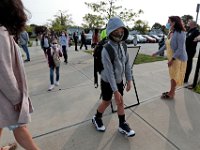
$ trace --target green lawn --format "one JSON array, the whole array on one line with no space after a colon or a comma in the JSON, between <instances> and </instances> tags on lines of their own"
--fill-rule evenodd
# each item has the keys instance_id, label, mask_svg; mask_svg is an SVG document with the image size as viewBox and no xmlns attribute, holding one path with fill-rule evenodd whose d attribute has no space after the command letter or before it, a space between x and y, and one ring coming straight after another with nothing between
<instances>
[{"instance_id":1,"label":"green lawn","mask_svg":"<svg viewBox=\"0 0 200 150\"><path fill-rule=\"evenodd\" d=\"M195 92L200 94L200 83L198 84L197 85L194 89Z\"/></svg>"},{"instance_id":2,"label":"green lawn","mask_svg":"<svg viewBox=\"0 0 200 150\"><path fill-rule=\"evenodd\" d=\"M135 64L140 64L153 62L166 60L166 58L164 57L159 56L153 57L149 55L143 54L141 54L139 53L135 61Z\"/></svg>"},{"instance_id":3,"label":"green lawn","mask_svg":"<svg viewBox=\"0 0 200 150\"><path fill-rule=\"evenodd\" d=\"M157 61L161 61L166 60L166 58L158 56L157 57L153 57L149 55L143 54L138 54L137 58L136 59L135 64L140 64L153 62ZM84 52L91 54L93 53L93 50L88 50Z\"/></svg>"}]
</instances>

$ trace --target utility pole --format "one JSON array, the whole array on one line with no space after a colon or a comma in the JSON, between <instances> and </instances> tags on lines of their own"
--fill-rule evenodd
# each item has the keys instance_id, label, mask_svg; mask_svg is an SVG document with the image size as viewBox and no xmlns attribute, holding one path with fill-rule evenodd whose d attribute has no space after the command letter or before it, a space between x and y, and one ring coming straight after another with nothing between
<instances>
[{"instance_id":1,"label":"utility pole","mask_svg":"<svg viewBox=\"0 0 200 150\"><path fill-rule=\"evenodd\" d=\"M193 82L192 87L193 88L195 88L196 87L199 75L200 65L200 51L199 49L199 53L197 62L196 69ZM200 6L200 4L197 4L196 13L197 11L196 20L196 24L198 21L198 17Z\"/></svg>"},{"instance_id":2,"label":"utility pole","mask_svg":"<svg viewBox=\"0 0 200 150\"><path fill-rule=\"evenodd\" d=\"M200 4L197 4L196 13L197 11L196 20L196 24L198 21L198 17L200 6Z\"/></svg>"}]
</instances>

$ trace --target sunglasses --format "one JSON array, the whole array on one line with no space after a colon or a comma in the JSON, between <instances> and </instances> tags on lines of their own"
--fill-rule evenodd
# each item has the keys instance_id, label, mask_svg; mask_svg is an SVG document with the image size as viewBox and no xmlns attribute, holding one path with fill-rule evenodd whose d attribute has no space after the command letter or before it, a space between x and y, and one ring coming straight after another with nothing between
<instances>
[{"instance_id":1,"label":"sunglasses","mask_svg":"<svg viewBox=\"0 0 200 150\"><path fill-rule=\"evenodd\" d=\"M51 43L54 44L58 44L56 43Z\"/></svg>"}]
</instances>

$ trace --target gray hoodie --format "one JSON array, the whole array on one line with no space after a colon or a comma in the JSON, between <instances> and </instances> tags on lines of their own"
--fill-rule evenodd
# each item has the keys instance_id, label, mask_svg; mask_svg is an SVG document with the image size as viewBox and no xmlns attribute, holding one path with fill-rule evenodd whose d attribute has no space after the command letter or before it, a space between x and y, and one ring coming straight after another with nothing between
<instances>
[{"instance_id":1,"label":"gray hoodie","mask_svg":"<svg viewBox=\"0 0 200 150\"><path fill-rule=\"evenodd\" d=\"M109 40L108 43L113 47L114 51L115 54L113 55L115 56L114 63L111 62L110 57L106 49L104 48L102 51L102 63L104 68L101 73L101 79L106 82L109 82L111 86L113 92L118 91L117 86L117 84L122 82L123 81L123 77L125 76L127 81L128 81L132 80L131 69L129 63L129 58L128 51L125 55L125 52L123 48L122 43L116 43L113 41L109 39L109 37L112 32L117 29L121 27L125 28L124 29L124 36L122 42L126 40L128 36L129 33L128 30L123 23L120 18L116 17L114 17L109 20L106 31L107 32L107 36Z\"/></svg>"}]
</instances>

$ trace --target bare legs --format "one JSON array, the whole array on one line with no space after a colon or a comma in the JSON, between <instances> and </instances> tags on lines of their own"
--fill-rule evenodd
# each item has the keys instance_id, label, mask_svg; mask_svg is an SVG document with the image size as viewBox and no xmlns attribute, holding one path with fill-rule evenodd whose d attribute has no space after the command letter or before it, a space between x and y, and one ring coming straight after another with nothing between
<instances>
[{"instance_id":1,"label":"bare legs","mask_svg":"<svg viewBox=\"0 0 200 150\"><path fill-rule=\"evenodd\" d=\"M29 150L39 150L39 149L34 142L30 133L27 128L27 126L21 126L23 127L16 128L13 132L16 140L24 149Z\"/></svg>"},{"instance_id":2,"label":"bare legs","mask_svg":"<svg viewBox=\"0 0 200 150\"><path fill-rule=\"evenodd\" d=\"M174 97L176 88L176 83L174 79L171 79L171 86L170 90L168 94L170 97Z\"/></svg>"},{"instance_id":3,"label":"bare legs","mask_svg":"<svg viewBox=\"0 0 200 150\"><path fill-rule=\"evenodd\" d=\"M22 126L20 127L15 129L13 132L14 135L16 140L24 149L29 150L39 150L39 149L34 142L30 133L27 128L27 126ZM1 127L0 130L0 137L1 137L3 129ZM6 146L5 148L2 149L4 150L4 149L6 150ZM8 146L7 146L8 148L10 147Z\"/></svg>"},{"instance_id":4,"label":"bare legs","mask_svg":"<svg viewBox=\"0 0 200 150\"><path fill-rule=\"evenodd\" d=\"M106 101L102 100L102 101L98 108L98 112L103 113L104 113L105 109L110 105L110 101ZM117 105L117 109L118 115L124 115L124 106L123 99L121 103Z\"/></svg>"},{"instance_id":5,"label":"bare legs","mask_svg":"<svg viewBox=\"0 0 200 150\"><path fill-rule=\"evenodd\" d=\"M3 129L1 127L0 129L0 139L2 134Z\"/></svg>"}]
</instances>

